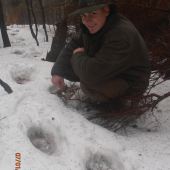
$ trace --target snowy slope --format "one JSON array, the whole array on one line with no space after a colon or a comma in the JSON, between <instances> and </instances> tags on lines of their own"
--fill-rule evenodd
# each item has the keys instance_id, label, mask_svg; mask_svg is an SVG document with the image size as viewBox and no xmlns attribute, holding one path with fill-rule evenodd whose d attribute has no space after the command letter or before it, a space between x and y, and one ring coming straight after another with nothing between
<instances>
[{"instance_id":1,"label":"snowy slope","mask_svg":"<svg viewBox=\"0 0 170 170\"><path fill-rule=\"evenodd\" d=\"M39 47L36 46L36 42L32 37L28 26L10 26L8 32L12 47L6 48L0 48L0 79L9 84L14 92L8 95L0 85L0 170L12 170L20 166L20 170L113 170L170 170L170 97L160 103L154 113L155 116L148 117L147 121L143 116L140 121L136 122L137 128L127 127L127 134L122 132L114 133L110 131L92 123L85 119L81 112L73 108L67 108L64 104L61 99L56 96L49 93L49 88L52 86L50 73L53 63L41 61L41 58L45 58L46 54L50 49L53 33L48 31L50 38L50 42L44 42L45 35L41 25L39 29L38 39L40 43ZM157 93L163 94L170 89L170 82L166 82L153 90ZM16 161L16 153L20 154ZM67 80L66 84L71 84Z\"/></svg>"}]
</instances>

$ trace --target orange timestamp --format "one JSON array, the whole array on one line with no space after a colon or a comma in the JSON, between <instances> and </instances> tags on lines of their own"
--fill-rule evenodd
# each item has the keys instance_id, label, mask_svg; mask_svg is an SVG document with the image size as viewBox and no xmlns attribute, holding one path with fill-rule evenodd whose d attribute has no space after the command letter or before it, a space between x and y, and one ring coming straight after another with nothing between
<instances>
[{"instance_id":1,"label":"orange timestamp","mask_svg":"<svg viewBox=\"0 0 170 170\"><path fill-rule=\"evenodd\" d=\"M16 160L15 166L16 164L15 170L17 170L21 168L21 154L20 153L16 153L15 156L15 162Z\"/></svg>"}]
</instances>

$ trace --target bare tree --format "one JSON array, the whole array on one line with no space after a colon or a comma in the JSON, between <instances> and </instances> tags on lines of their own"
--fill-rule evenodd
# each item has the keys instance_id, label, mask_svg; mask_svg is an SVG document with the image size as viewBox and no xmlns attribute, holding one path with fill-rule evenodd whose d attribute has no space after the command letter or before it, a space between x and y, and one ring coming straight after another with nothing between
<instances>
[{"instance_id":1,"label":"bare tree","mask_svg":"<svg viewBox=\"0 0 170 170\"><path fill-rule=\"evenodd\" d=\"M37 37L38 33L38 29L36 20L33 9L32 0L28 1L30 0L24 0L26 1L28 14L29 24L31 32L32 35L35 40L36 40L37 46L39 46L39 43ZM32 26L31 19L30 8L34 19L36 30L36 35L34 32Z\"/></svg>"},{"instance_id":2,"label":"bare tree","mask_svg":"<svg viewBox=\"0 0 170 170\"><path fill-rule=\"evenodd\" d=\"M1 0L0 1L0 25L1 33L3 41L4 47L10 47L11 46L8 35L6 29L6 25L5 24L3 12Z\"/></svg>"},{"instance_id":3,"label":"bare tree","mask_svg":"<svg viewBox=\"0 0 170 170\"><path fill-rule=\"evenodd\" d=\"M43 27L45 32L46 38L46 42L48 42L48 37L45 23L45 16L43 7L42 2L41 0L39 0L39 1L41 8L43 20Z\"/></svg>"}]
</instances>

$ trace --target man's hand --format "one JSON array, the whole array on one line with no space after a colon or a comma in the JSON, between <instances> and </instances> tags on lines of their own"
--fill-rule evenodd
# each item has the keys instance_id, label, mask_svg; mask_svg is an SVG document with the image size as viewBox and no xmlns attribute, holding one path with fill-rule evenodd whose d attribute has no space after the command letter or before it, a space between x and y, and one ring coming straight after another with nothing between
<instances>
[{"instance_id":1,"label":"man's hand","mask_svg":"<svg viewBox=\"0 0 170 170\"><path fill-rule=\"evenodd\" d=\"M57 75L53 75L51 81L57 88L61 88L64 87L65 83L64 82L64 78L62 77Z\"/></svg>"},{"instance_id":2,"label":"man's hand","mask_svg":"<svg viewBox=\"0 0 170 170\"><path fill-rule=\"evenodd\" d=\"M73 54L80 51L85 52L84 48L78 48L74 50L73 53Z\"/></svg>"}]
</instances>

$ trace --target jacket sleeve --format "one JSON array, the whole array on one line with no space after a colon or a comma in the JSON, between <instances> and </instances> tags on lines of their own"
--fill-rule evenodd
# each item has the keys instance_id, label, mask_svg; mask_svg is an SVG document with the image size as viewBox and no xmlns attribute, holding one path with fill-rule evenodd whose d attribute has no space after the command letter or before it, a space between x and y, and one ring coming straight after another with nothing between
<instances>
[{"instance_id":1,"label":"jacket sleeve","mask_svg":"<svg viewBox=\"0 0 170 170\"><path fill-rule=\"evenodd\" d=\"M94 58L90 58L85 52L78 52L73 55L71 59L71 64L75 73L76 73L81 80L87 84L95 84L103 82L106 80L114 78L125 70L130 67L131 62L130 58L131 48L128 42L120 38L116 38L110 37L106 40L105 40L101 48Z\"/></svg>"},{"instance_id":2,"label":"jacket sleeve","mask_svg":"<svg viewBox=\"0 0 170 170\"><path fill-rule=\"evenodd\" d=\"M73 52L76 48L83 47L83 38L82 29L81 31L74 35L70 42L66 44L66 47L65 47L61 50L60 54L53 67L51 71L51 75L58 75L63 77L71 81L79 81L79 79L72 68L70 61L71 58L73 54Z\"/></svg>"}]
</instances>

